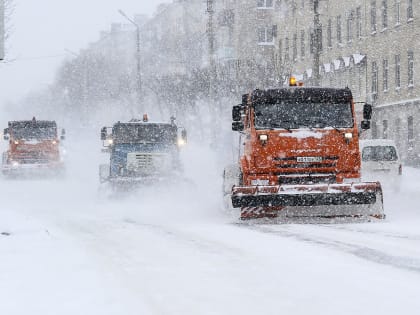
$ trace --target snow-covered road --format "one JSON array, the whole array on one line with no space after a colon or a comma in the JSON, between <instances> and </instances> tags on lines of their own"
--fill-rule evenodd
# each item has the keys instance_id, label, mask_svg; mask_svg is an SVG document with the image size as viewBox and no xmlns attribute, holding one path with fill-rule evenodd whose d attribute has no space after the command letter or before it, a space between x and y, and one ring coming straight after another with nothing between
<instances>
[{"instance_id":1,"label":"snow-covered road","mask_svg":"<svg viewBox=\"0 0 420 315\"><path fill-rule=\"evenodd\" d=\"M388 216L384 222L376 223L324 225L286 225L240 224L220 209L220 170L210 150L198 147L185 153L188 180L175 187L146 188L125 199L107 199L98 191L97 172L100 156L86 156L88 146L69 147L69 167L65 180L0 180L0 296L0 314L62 315L73 314L324 314L418 314L420 307L420 197L419 170L405 169L401 193L385 192L385 209Z\"/></svg>"}]
</instances>

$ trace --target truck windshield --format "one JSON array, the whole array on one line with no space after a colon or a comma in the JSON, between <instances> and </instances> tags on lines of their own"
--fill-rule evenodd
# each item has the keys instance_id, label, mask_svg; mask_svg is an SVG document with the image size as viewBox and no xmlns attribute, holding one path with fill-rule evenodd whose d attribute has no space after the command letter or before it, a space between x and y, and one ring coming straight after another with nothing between
<instances>
[{"instance_id":1,"label":"truck windshield","mask_svg":"<svg viewBox=\"0 0 420 315\"><path fill-rule=\"evenodd\" d=\"M56 139L57 135L57 131L56 127L50 127L34 126L29 124L25 127L16 127L11 129L11 133L15 139L22 140L51 140Z\"/></svg>"},{"instance_id":2,"label":"truck windshield","mask_svg":"<svg viewBox=\"0 0 420 315\"><path fill-rule=\"evenodd\" d=\"M290 101L273 104L255 104L255 125L256 129L274 129L278 128L291 129L295 129L304 127L315 128L324 128L328 127L339 128L349 128L353 127L353 118L351 104L350 102L342 103L295 103Z\"/></svg>"},{"instance_id":3,"label":"truck windshield","mask_svg":"<svg viewBox=\"0 0 420 315\"><path fill-rule=\"evenodd\" d=\"M153 124L149 123L139 124L118 124L114 126L113 131L113 138L116 143L154 143L175 144L177 139L177 130L176 126L169 124Z\"/></svg>"},{"instance_id":4,"label":"truck windshield","mask_svg":"<svg viewBox=\"0 0 420 315\"><path fill-rule=\"evenodd\" d=\"M365 161L396 161L398 160L397 153L395 147L391 146L368 146L363 148L362 153L362 160Z\"/></svg>"}]
</instances>

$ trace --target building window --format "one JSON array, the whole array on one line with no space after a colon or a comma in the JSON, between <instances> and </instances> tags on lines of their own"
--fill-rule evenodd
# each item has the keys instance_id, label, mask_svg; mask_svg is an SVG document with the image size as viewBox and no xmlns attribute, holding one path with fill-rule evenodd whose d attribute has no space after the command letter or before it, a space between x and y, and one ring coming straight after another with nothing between
<instances>
[{"instance_id":1,"label":"building window","mask_svg":"<svg viewBox=\"0 0 420 315\"><path fill-rule=\"evenodd\" d=\"M351 42L353 39L353 12L350 12L347 19L347 42Z\"/></svg>"},{"instance_id":2,"label":"building window","mask_svg":"<svg viewBox=\"0 0 420 315\"><path fill-rule=\"evenodd\" d=\"M397 26L400 25L401 21L400 20L400 15L401 7L400 0L395 0L395 5L394 3L395 11L395 23Z\"/></svg>"},{"instance_id":3,"label":"building window","mask_svg":"<svg viewBox=\"0 0 420 315\"><path fill-rule=\"evenodd\" d=\"M395 128L394 139L398 142L402 141L401 140L400 138L401 136L401 120L400 118L396 118L395 121Z\"/></svg>"},{"instance_id":4,"label":"building window","mask_svg":"<svg viewBox=\"0 0 420 315\"><path fill-rule=\"evenodd\" d=\"M409 116L407 120L407 124L408 132L407 131L408 138L408 142L411 143L414 141L414 123L413 116Z\"/></svg>"},{"instance_id":5,"label":"building window","mask_svg":"<svg viewBox=\"0 0 420 315\"><path fill-rule=\"evenodd\" d=\"M341 15L339 15L339 17L338 15L336 19L337 29L337 40L338 44L342 44L342 39L341 22Z\"/></svg>"},{"instance_id":6,"label":"building window","mask_svg":"<svg viewBox=\"0 0 420 315\"><path fill-rule=\"evenodd\" d=\"M382 28L385 29L388 27L388 5L387 0L383 0L382 3Z\"/></svg>"},{"instance_id":7,"label":"building window","mask_svg":"<svg viewBox=\"0 0 420 315\"><path fill-rule=\"evenodd\" d=\"M272 9L274 8L274 4L273 0L257 0L257 8L260 9Z\"/></svg>"},{"instance_id":8,"label":"building window","mask_svg":"<svg viewBox=\"0 0 420 315\"><path fill-rule=\"evenodd\" d=\"M372 137L373 139L377 139L378 138L377 135L378 137L377 132L377 125L375 121L372 121L371 127Z\"/></svg>"},{"instance_id":9,"label":"building window","mask_svg":"<svg viewBox=\"0 0 420 315\"><path fill-rule=\"evenodd\" d=\"M327 31L327 44L328 48L331 48L332 46L332 23L331 19L328 20Z\"/></svg>"},{"instance_id":10,"label":"building window","mask_svg":"<svg viewBox=\"0 0 420 315\"><path fill-rule=\"evenodd\" d=\"M308 34L309 38L309 46L311 47L309 47L311 55L313 52L314 54L314 34L312 29L310 29Z\"/></svg>"},{"instance_id":11,"label":"building window","mask_svg":"<svg viewBox=\"0 0 420 315\"><path fill-rule=\"evenodd\" d=\"M270 27L260 27L258 30L258 43L261 45L274 45L274 38L276 35L277 27L278 26L274 25Z\"/></svg>"},{"instance_id":12,"label":"building window","mask_svg":"<svg viewBox=\"0 0 420 315\"><path fill-rule=\"evenodd\" d=\"M376 1L372 1L371 4L371 31L372 33L376 33L377 29L376 12Z\"/></svg>"},{"instance_id":13,"label":"building window","mask_svg":"<svg viewBox=\"0 0 420 315\"><path fill-rule=\"evenodd\" d=\"M387 139L388 137L388 120L383 120L383 132L382 137L383 139Z\"/></svg>"},{"instance_id":14,"label":"building window","mask_svg":"<svg viewBox=\"0 0 420 315\"><path fill-rule=\"evenodd\" d=\"M401 85L400 68L400 55L395 55L395 87L396 89L400 89Z\"/></svg>"},{"instance_id":15,"label":"building window","mask_svg":"<svg viewBox=\"0 0 420 315\"><path fill-rule=\"evenodd\" d=\"M289 39L287 36L285 39L285 58L283 58L287 61L288 61L290 57L289 50Z\"/></svg>"},{"instance_id":16,"label":"building window","mask_svg":"<svg viewBox=\"0 0 420 315\"><path fill-rule=\"evenodd\" d=\"M409 51L408 54L408 87L413 87L414 85L414 55L413 51Z\"/></svg>"},{"instance_id":17,"label":"building window","mask_svg":"<svg viewBox=\"0 0 420 315\"><path fill-rule=\"evenodd\" d=\"M278 48L278 53L280 64L281 64L282 55L283 49L283 44L282 39L279 39Z\"/></svg>"},{"instance_id":18,"label":"building window","mask_svg":"<svg viewBox=\"0 0 420 315\"><path fill-rule=\"evenodd\" d=\"M378 69L377 64L376 62L372 62L372 87L371 92L372 90L372 96L373 100L377 100L378 96Z\"/></svg>"},{"instance_id":19,"label":"building window","mask_svg":"<svg viewBox=\"0 0 420 315\"><path fill-rule=\"evenodd\" d=\"M411 0L407 0L407 20L410 21L413 19L413 1Z\"/></svg>"},{"instance_id":20,"label":"building window","mask_svg":"<svg viewBox=\"0 0 420 315\"><path fill-rule=\"evenodd\" d=\"M297 59L298 52L297 43L297 34L295 33L293 37L293 61L296 61Z\"/></svg>"},{"instance_id":21,"label":"building window","mask_svg":"<svg viewBox=\"0 0 420 315\"><path fill-rule=\"evenodd\" d=\"M322 25L319 25L319 27L317 37L317 42L316 44L318 48L318 51L321 52L323 48L323 36Z\"/></svg>"},{"instance_id":22,"label":"building window","mask_svg":"<svg viewBox=\"0 0 420 315\"><path fill-rule=\"evenodd\" d=\"M301 32L301 57L304 58L305 54L305 32L303 29Z\"/></svg>"},{"instance_id":23,"label":"building window","mask_svg":"<svg viewBox=\"0 0 420 315\"><path fill-rule=\"evenodd\" d=\"M356 8L356 35L359 40L362 36L362 17L361 8L360 6Z\"/></svg>"},{"instance_id":24,"label":"building window","mask_svg":"<svg viewBox=\"0 0 420 315\"><path fill-rule=\"evenodd\" d=\"M388 91L388 74L389 70L388 61L389 60L385 59L383 61L383 90L384 92Z\"/></svg>"}]
</instances>

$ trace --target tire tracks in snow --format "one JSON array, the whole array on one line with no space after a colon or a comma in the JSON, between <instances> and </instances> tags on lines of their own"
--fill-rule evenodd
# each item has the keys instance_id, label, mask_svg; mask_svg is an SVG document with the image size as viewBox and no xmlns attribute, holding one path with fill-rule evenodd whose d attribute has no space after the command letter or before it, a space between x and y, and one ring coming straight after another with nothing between
<instances>
[{"instance_id":1,"label":"tire tracks in snow","mask_svg":"<svg viewBox=\"0 0 420 315\"><path fill-rule=\"evenodd\" d=\"M248 252L236 247L232 247L219 241L211 240L195 233L183 231L181 231L176 226L153 224L155 223L144 223L129 219L125 219L124 222L131 225L138 226L158 234L171 238L177 243L181 242L190 247L194 247L195 249L208 254L226 257L233 261L242 261L244 257L248 255Z\"/></svg>"},{"instance_id":2,"label":"tire tracks in snow","mask_svg":"<svg viewBox=\"0 0 420 315\"><path fill-rule=\"evenodd\" d=\"M404 240L413 241L420 241L420 235L396 233L388 232L384 231L372 230L361 229L353 228L345 226L335 226L323 225L319 225L319 227L323 227L327 229L333 229L351 232L361 233L363 234L378 235L383 236L389 238Z\"/></svg>"},{"instance_id":3,"label":"tire tracks in snow","mask_svg":"<svg viewBox=\"0 0 420 315\"><path fill-rule=\"evenodd\" d=\"M256 225L245 225L241 227L246 228L259 232L275 235L286 238L291 238L305 243L323 246L327 248L342 252L344 252L365 260L376 263L420 274L420 259L401 256L390 255L384 252L374 248L354 244L337 240L328 239L324 237L313 237L300 233L288 231L284 229L280 230L266 226Z\"/></svg>"},{"instance_id":4,"label":"tire tracks in snow","mask_svg":"<svg viewBox=\"0 0 420 315\"><path fill-rule=\"evenodd\" d=\"M125 290L130 293L137 292L137 298L148 310L151 314L162 315L169 314L162 307L161 303L157 301L155 297L151 295L148 289L144 287L144 283L131 281L133 277L132 272L134 266L138 267L141 263L136 260L127 252L120 247L116 237L112 237L114 232L120 228L120 226L111 224L106 221L95 221L86 218L84 222L73 220L68 220L59 222L55 225L59 232L65 232L65 236L73 239L92 254L92 259L96 260L105 274L110 274L112 277L112 281L121 285L121 290ZM122 277L115 276L120 273Z\"/></svg>"}]
</instances>

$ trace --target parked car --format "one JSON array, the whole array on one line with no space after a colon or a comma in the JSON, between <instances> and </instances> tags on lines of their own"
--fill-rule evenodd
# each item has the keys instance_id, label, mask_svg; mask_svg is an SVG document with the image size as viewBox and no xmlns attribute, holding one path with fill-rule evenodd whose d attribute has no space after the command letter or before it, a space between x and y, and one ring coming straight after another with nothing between
<instances>
[{"instance_id":1,"label":"parked car","mask_svg":"<svg viewBox=\"0 0 420 315\"><path fill-rule=\"evenodd\" d=\"M396 191L399 190L402 172L402 165L398 151L394 141L385 139L373 139L371 140L361 140L359 146L362 160L361 167L361 173L363 181L379 180L385 188L390 188Z\"/></svg>"}]
</instances>

